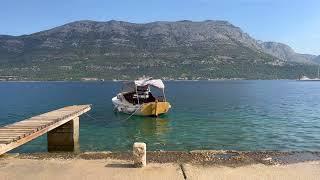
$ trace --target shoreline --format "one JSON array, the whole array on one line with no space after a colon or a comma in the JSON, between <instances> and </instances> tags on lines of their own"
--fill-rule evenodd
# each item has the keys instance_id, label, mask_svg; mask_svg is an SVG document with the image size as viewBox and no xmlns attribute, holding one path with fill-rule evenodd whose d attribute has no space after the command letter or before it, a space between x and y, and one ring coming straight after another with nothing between
<instances>
[{"instance_id":1,"label":"shoreline","mask_svg":"<svg viewBox=\"0 0 320 180\"><path fill-rule=\"evenodd\" d=\"M208 82L227 81L297 81L297 79L244 79L238 78L240 79L212 79L194 80L162 80L165 82L199 82L203 81L204 82ZM76 80L72 81L66 80L20 80L22 81L17 80L14 80L10 81L0 81L0 83L7 82L23 82L21 83L30 82L38 83L43 82L55 82L59 83L68 82L78 82L91 83L95 83L114 82L118 82L133 81L131 80L113 80L95 81L88 81Z\"/></svg>"},{"instance_id":2,"label":"shoreline","mask_svg":"<svg viewBox=\"0 0 320 180\"><path fill-rule=\"evenodd\" d=\"M147 152L147 166L142 168L134 168L132 158L132 152L93 152L71 153L42 153L20 154L10 154L0 157L0 176L4 179L46 180L67 179L81 179L136 180L164 180L162 179L183 180L208 180L213 178L218 179L286 179L294 180L307 179L319 179L320 175L320 152L249 152L227 151L203 151L202 150L185 152L179 151L151 151Z\"/></svg>"},{"instance_id":3,"label":"shoreline","mask_svg":"<svg viewBox=\"0 0 320 180\"><path fill-rule=\"evenodd\" d=\"M147 159L148 163L179 163L177 164L185 163L199 165L210 166L215 165L233 167L238 167L255 164L274 165L284 165L304 162L313 161L320 161L320 152L300 151L285 152L273 151L241 151L219 150L195 150L191 151L147 151ZM78 153L68 152L62 152L50 153L46 152L38 153L19 153L7 154L0 156L0 161L7 158L12 157L19 159L36 159L40 160L51 159L81 159L88 160L109 159L129 161L132 161L132 152L121 152L101 151L99 152L82 152Z\"/></svg>"}]
</instances>

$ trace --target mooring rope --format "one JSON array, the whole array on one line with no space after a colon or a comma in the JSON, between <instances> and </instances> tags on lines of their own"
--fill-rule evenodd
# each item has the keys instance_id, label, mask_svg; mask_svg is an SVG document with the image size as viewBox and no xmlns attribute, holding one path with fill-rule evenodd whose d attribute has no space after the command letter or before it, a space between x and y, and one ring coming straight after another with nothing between
<instances>
[{"instance_id":1,"label":"mooring rope","mask_svg":"<svg viewBox=\"0 0 320 180\"><path fill-rule=\"evenodd\" d=\"M131 118L138 110L142 108L142 105L131 114L126 118L122 120L118 120L121 121L125 121ZM85 114L90 118L94 120L99 120L95 118L90 115L86 112L83 114ZM116 108L115 106L114 111Z\"/></svg>"},{"instance_id":2,"label":"mooring rope","mask_svg":"<svg viewBox=\"0 0 320 180\"><path fill-rule=\"evenodd\" d=\"M99 120L93 117L87 113L85 111L84 115L85 114L90 118L94 120Z\"/></svg>"},{"instance_id":3,"label":"mooring rope","mask_svg":"<svg viewBox=\"0 0 320 180\"><path fill-rule=\"evenodd\" d=\"M123 120L120 121L125 121L129 119L140 109L141 109L142 105L140 107L133 112L130 116Z\"/></svg>"}]
</instances>

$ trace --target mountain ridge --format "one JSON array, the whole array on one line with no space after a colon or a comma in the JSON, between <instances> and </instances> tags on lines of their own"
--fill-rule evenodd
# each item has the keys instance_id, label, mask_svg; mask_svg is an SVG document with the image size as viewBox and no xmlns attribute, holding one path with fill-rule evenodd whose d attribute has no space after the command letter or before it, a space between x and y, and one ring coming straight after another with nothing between
<instances>
[{"instance_id":1,"label":"mountain ridge","mask_svg":"<svg viewBox=\"0 0 320 180\"><path fill-rule=\"evenodd\" d=\"M247 79L258 78L266 79L275 78L292 78L302 73L312 71L314 65L319 63L314 55L308 55L298 54L285 44L273 42L262 42L253 38L238 27L226 21L215 20L195 21L184 20L175 22L165 21L159 21L147 23L134 23L113 20L102 22L87 20L68 23L57 27L27 35L16 36L0 35L0 74L17 74L30 79L78 79L82 77L99 77L109 79L128 79L143 75L154 75L158 77L199 79L222 78L243 78ZM292 67L297 68L297 72L288 72ZM32 72L27 75L26 71ZM267 71L262 67L267 67Z\"/></svg>"}]
</instances>

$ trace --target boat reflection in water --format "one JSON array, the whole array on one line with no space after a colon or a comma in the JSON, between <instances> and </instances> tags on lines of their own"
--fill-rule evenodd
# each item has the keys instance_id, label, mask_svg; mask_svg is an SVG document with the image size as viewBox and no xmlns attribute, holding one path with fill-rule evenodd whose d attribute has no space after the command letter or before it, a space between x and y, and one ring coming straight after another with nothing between
<instances>
[{"instance_id":1,"label":"boat reflection in water","mask_svg":"<svg viewBox=\"0 0 320 180\"><path fill-rule=\"evenodd\" d=\"M165 146L167 143L168 137L166 136L169 136L171 130L170 121L166 116L158 117L150 117L136 116L132 116L131 118L126 120L121 124L126 127L126 133L127 139L131 141L132 142L144 142L148 144L152 144L157 146L161 149L161 146ZM121 118L126 116L122 116L122 115L119 114Z\"/></svg>"}]
</instances>

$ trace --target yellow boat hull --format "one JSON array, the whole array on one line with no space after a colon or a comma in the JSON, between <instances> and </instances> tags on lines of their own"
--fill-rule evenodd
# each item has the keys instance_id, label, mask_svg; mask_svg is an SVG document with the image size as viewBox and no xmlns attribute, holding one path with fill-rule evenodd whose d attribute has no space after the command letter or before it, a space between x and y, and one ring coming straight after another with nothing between
<instances>
[{"instance_id":1,"label":"yellow boat hull","mask_svg":"<svg viewBox=\"0 0 320 180\"><path fill-rule=\"evenodd\" d=\"M170 103L168 102L149 102L151 103L147 103L143 104L140 110L139 115L148 116L159 116L159 115L167 113L171 107Z\"/></svg>"},{"instance_id":2,"label":"yellow boat hull","mask_svg":"<svg viewBox=\"0 0 320 180\"><path fill-rule=\"evenodd\" d=\"M127 102L124 102L119 99L116 97L115 96L112 100L113 104L114 104L115 108L118 112L122 112L128 114L143 116L158 116L167 113L171 107L170 103L168 102L158 102L158 101L140 104L131 104Z\"/></svg>"}]
</instances>

